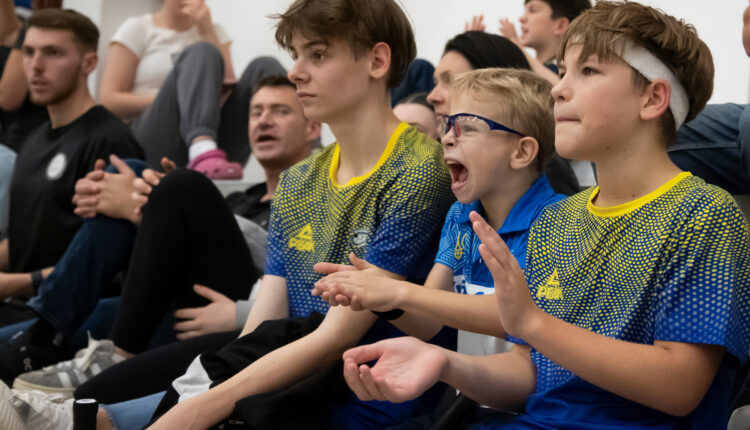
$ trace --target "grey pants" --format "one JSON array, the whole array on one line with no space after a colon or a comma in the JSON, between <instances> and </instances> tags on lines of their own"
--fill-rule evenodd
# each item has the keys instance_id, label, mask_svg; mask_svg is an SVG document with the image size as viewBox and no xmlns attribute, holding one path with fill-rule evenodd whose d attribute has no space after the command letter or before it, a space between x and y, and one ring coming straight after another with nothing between
<instances>
[{"instance_id":1,"label":"grey pants","mask_svg":"<svg viewBox=\"0 0 750 430\"><path fill-rule=\"evenodd\" d=\"M188 161L188 142L202 135L210 136L217 140L218 146L226 152L229 160L244 164L250 156L248 133L249 102L256 84L265 76L287 73L278 61L271 57L260 57L249 63L238 82L237 86L224 104L220 107L224 66L223 58L216 47L206 42L199 42L188 47L181 53L152 105L134 121L133 128L137 139L145 151L147 164L159 168L161 157L169 157L179 166L185 166Z\"/></svg>"}]
</instances>

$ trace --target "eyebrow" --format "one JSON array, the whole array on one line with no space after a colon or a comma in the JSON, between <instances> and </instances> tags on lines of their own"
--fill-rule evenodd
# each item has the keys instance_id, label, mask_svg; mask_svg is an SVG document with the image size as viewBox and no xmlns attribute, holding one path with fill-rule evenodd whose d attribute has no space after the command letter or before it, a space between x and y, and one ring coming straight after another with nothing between
<instances>
[{"instance_id":1,"label":"eyebrow","mask_svg":"<svg viewBox=\"0 0 750 430\"><path fill-rule=\"evenodd\" d=\"M287 108L291 110L292 108L290 105L282 103L274 103L269 106L270 109L283 108ZM258 108L262 109L265 105L261 103L251 105L251 110L254 109L258 109Z\"/></svg>"}]
</instances>

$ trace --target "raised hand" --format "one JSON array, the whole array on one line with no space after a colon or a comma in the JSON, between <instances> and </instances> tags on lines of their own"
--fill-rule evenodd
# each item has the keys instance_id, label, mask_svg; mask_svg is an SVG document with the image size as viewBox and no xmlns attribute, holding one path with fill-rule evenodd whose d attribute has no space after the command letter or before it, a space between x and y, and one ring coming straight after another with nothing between
<instances>
[{"instance_id":1,"label":"raised hand","mask_svg":"<svg viewBox=\"0 0 750 430\"><path fill-rule=\"evenodd\" d=\"M210 10L205 3L205 0L183 0L181 8L182 13L191 17L197 27L198 31L202 34L207 31L213 30L213 23L212 23Z\"/></svg>"},{"instance_id":2,"label":"raised hand","mask_svg":"<svg viewBox=\"0 0 750 430\"><path fill-rule=\"evenodd\" d=\"M493 229L485 221L477 212L473 211L470 215L474 231L482 242L478 249L493 278L495 287L495 296L498 302L498 311L502 327L511 335L523 338L522 330L529 326L528 322L542 312L533 301L522 270L506 245Z\"/></svg>"},{"instance_id":3,"label":"raised hand","mask_svg":"<svg viewBox=\"0 0 750 430\"><path fill-rule=\"evenodd\" d=\"M508 18L501 18L499 21L500 26L499 29L500 34L519 46L520 47L522 46L518 34L514 25Z\"/></svg>"},{"instance_id":4,"label":"raised hand","mask_svg":"<svg viewBox=\"0 0 750 430\"><path fill-rule=\"evenodd\" d=\"M165 173L159 172L152 169L144 169L140 178L135 178L133 182L133 192L131 195L131 199L136 203L135 216L139 221L142 215L142 208L148 201L149 196L154 187L157 186L162 178L176 169L176 165L173 161L166 157L162 157L161 163Z\"/></svg>"},{"instance_id":5,"label":"raised hand","mask_svg":"<svg viewBox=\"0 0 750 430\"><path fill-rule=\"evenodd\" d=\"M483 22L483 18L485 17L481 14L472 17L471 21L467 22L464 27L464 31L485 31L485 26Z\"/></svg>"},{"instance_id":6,"label":"raised hand","mask_svg":"<svg viewBox=\"0 0 750 430\"><path fill-rule=\"evenodd\" d=\"M229 331L236 330L237 326L235 317L236 303L224 295L208 287L197 284L194 284L194 291L201 296L209 300L211 303L205 306L196 308L185 308L177 310L173 315L177 318L187 320L179 322L174 325L174 329L178 332L177 339L186 339L210 333Z\"/></svg>"},{"instance_id":7,"label":"raised hand","mask_svg":"<svg viewBox=\"0 0 750 430\"><path fill-rule=\"evenodd\" d=\"M418 397L440 380L448 362L445 350L410 337L401 337L384 340L370 345L359 346L344 352L344 375L348 385L361 401L374 400L397 402L404 402ZM365 363L378 360L372 368Z\"/></svg>"}]
</instances>

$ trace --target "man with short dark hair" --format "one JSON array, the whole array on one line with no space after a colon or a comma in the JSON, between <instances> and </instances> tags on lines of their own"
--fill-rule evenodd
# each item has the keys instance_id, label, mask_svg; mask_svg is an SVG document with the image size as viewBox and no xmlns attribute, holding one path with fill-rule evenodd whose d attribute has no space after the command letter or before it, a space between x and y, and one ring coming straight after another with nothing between
<instances>
[{"instance_id":1,"label":"man with short dark hair","mask_svg":"<svg viewBox=\"0 0 750 430\"><path fill-rule=\"evenodd\" d=\"M115 153L124 157L142 157L142 152L128 127L108 111L95 103L88 90L87 77L95 69L97 62L96 48L98 40L98 29L88 18L74 11L49 9L37 12L29 19L27 34L22 48L24 68L32 102L46 106L51 120L30 133L18 156L11 184L8 235L0 244L0 298L31 296L65 250L83 221L73 213L72 198L76 181L94 167L95 160ZM1 312L0 326L33 316L27 308L12 313L7 305ZM50 363L59 360L59 356L50 351Z\"/></svg>"}]
</instances>

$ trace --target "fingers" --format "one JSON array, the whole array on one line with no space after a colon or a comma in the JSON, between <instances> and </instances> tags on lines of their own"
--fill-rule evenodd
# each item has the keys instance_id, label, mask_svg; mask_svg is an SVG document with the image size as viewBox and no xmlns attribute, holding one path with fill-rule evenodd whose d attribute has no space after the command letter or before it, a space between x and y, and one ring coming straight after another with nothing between
<instances>
[{"instance_id":1,"label":"fingers","mask_svg":"<svg viewBox=\"0 0 750 430\"><path fill-rule=\"evenodd\" d=\"M185 321L179 322L173 325L175 331L182 332L192 331L197 330L201 328L201 324L195 320L189 320Z\"/></svg>"},{"instance_id":2,"label":"fingers","mask_svg":"<svg viewBox=\"0 0 750 430\"><path fill-rule=\"evenodd\" d=\"M203 310L203 307L196 308L182 308L175 311L174 316L180 319L188 319L192 320L200 316Z\"/></svg>"},{"instance_id":3,"label":"fingers","mask_svg":"<svg viewBox=\"0 0 750 430\"><path fill-rule=\"evenodd\" d=\"M87 173L85 177L84 178L90 181L101 181L105 176L105 172L102 168L98 170L92 170L91 172Z\"/></svg>"},{"instance_id":4,"label":"fingers","mask_svg":"<svg viewBox=\"0 0 750 430\"><path fill-rule=\"evenodd\" d=\"M153 187L158 185L160 181L165 175L165 174L156 171L152 169L145 169L142 173L142 179L148 184Z\"/></svg>"},{"instance_id":5,"label":"fingers","mask_svg":"<svg viewBox=\"0 0 750 430\"><path fill-rule=\"evenodd\" d=\"M230 300L226 296L221 293L208 287L198 284L194 284L194 291L199 295L213 302L226 300Z\"/></svg>"},{"instance_id":6,"label":"fingers","mask_svg":"<svg viewBox=\"0 0 750 430\"><path fill-rule=\"evenodd\" d=\"M106 162L102 159L97 159L95 162L93 171L101 171L105 170L106 166Z\"/></svg>"},{"instance_id":7,"label":"fingers","mask_svg":"<svg viewBox=\"0 0 750 430\"><path fill-rule=\"evenodd\" d=\"M150 194L152 190L152 186L147 183L144 179L140 178L135 178L133 181L133 186L136 191L136 193L142 195L146 196Z\"/></svg>"},{"instance_id":8,"label":"fingers","mask_svg":"<svg viewBox=\"0 0 750 430\"><path fill-rule=\"evenodd\" d=\"M90 180L86 178L77 180L75 187L75 195L82 195L78 197L80 198L84 195L93 195L98 194L101 188L99 184Z\"/></svg>"},{"instance_id":9,"label":"fingers","mask_svg":"<svg viewBox=\"0 0 750 430\"><path fill-rule=\"evenodd\" d=\"M111 154L109 158L111 164L115 166L120 174L130 175L135 176L135 174L131 168L121 159L117 155Z\"/></svg>"},{"instance_id":10,"label":"fingers","mask_svg":"<svg viewBox=\"0 0 750 430\"><path fill-rule=\"evenodd\" d=\"M170 159L164 156L161 160L161 164L166 174L168 174L174 171L177 167L175 163Z\"/></svg>"},{"instance_id":11,"label":"fingers","mask_svg":"<svg viewBox=\"0 0 750 430\"><path fill-rule=\"evenodd\" d=\"M383 353L381 346L382 341L372 344L359 346L345 351L342 357L345 360L353 360L357 364L365 363L370 361L377 360Z\"/></svg>"},{"instance_id":12,"label":"fingers","mask_svg":"<svg viewBox=\"0 0 750 430\"><path fill-rule=\"evenodd\" d=\"M200 330L191 330L193 331L178 332L175 337L179 340L184 340L204 335L206 333Z\"/></svg>"},{"instance_id":13,"label":"fingers","mask_svg":"<svg viewBox=\"0 0 750 430\"><path fill-rule=\"evenodd\" d=\"M488 251L502 264L505 265L507 260L513 257L506 245L499 236L494 229L487 224L477 212L471 211L470 218L473 224L473 228L482 243L486 246Z\"/></svg>"},{"instance_id":14,"label":"fingers","mask_svg":"<svg viewBox=\"0 0 750 430\"><path fill-rule=\"evenodd\" d=\"M139 208L137 208L136 213L139 214L141 213L140 208L148 202L148 197L138 192L133 192L131 195L131 199L139 205Z\"/></svg>"},{"instance_id":15,"label":"fingers","mask_svg":"<svg viewBox=\"0 0 750 430\"><path fill-rule=\"evenodd\" d=\"M360 368L354 361L346 360L344 364L344 377L347 383L350 388L360 400L367 401L374 399L365 386L360 376ZM366 365L362 365L361 367L367 367Z\"/></svg>"},{"instance_id":16,"label":"fingers","mask_svg":"<svg viewBox=\"0 0 750 430\"><path fill-rule=\"evenodd\" d=\"M357 270L357 268L349 265L337 264L333 263L321 262L315 264L313 268L316 272L324 274L331 274L342 271L352 271Z\"/></svg>"}]
</instances>

